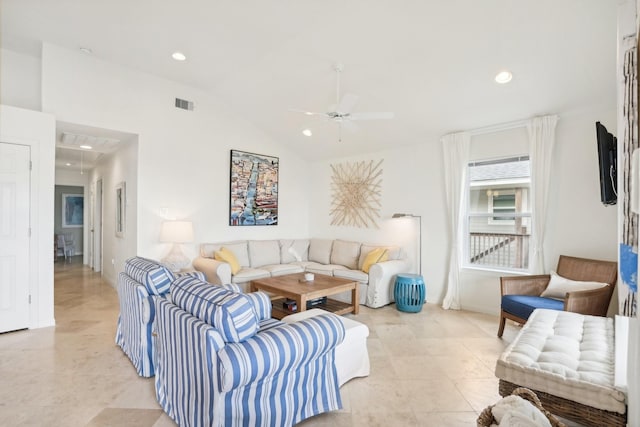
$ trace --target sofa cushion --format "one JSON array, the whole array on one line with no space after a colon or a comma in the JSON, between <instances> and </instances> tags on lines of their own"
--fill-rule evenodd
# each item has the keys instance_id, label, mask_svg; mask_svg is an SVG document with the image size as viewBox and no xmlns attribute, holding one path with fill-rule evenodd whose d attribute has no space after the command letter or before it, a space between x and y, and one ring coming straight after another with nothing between
<instances>
[{"instance_id":1,"label":"sofa cushion","mask_svg":"<svg viewBox=\"0 0 640 427\"><path fill-rule=\"evenodd\" d=\"M546 298L537 296L523 295L502 295L501 309L507 312L523 319L528 319L532 312L537 308L549 309L562 311L564 307L563 301L550 298Z\"/></svg>"},{"instance_id":2,"label":"sofa cushion","mask_svg":"<svg viewBox=\"0 0 640 427\"><path fill-rule=\"evenodd\" d=\"M266 293L259 291L255 292L252 292L245 294L250 301L251 301L256 313L259 323L259 329L262 329L262 325L261 322L267 319L271 318L272 309L272 305L270 297Z\"/></svg>"},{"instance_id":3,"label":"sofa cushion","mask_svg":"<svg viewBox=\"0 0 640 427\"><path fill-rule=\"evenodd\" d=\"M230 242L214 243L204 243L200 245L200 256L207 258L214 258L214 252L220 250L221 247L226 246L232 246L244 244L246 245L246 241L228 241Z\"/></svg>"},{"instance_id":4,"label":"sofa cushion","mask_svg":"<svg viewBox=\"0 0 640 427\"><path fill-rule=\"evenodd\" d=\"M250 265L247 243L245 240L241 242L233 243L227 243L223 245L226 248L233 252L238 260L239 264L243 267L249 267Z\"/></svg>"},{"instance_id":5,"label":"sofa cushion","mask_svg":"<svg viewBox=\"0 0 640 427\"><path fill-rule=\"evenodd\" d=\"M540 296L550 298L564 299L566 297L566 293L573 292L597 289L602 288L609 285L607 283L586 281L575 281L558 275L552 270L550 280L546 289L542 292Z\"/></svg>"},{"instance_id":6,"label":"sofa cushion","mask_svg":"<svg viewBox=\"0 0 640 427\"><path fill-rule=\"evenodd\" d=\"M332 272L334 277L347 279L355 281L362 283L367 284L369 278L367 274L360 270L340 269L336 269Z\"/></svg>"},{"instance_id":7,"label":"sofa cushion","mask_svg":"<svg viewBox=\"0 0 640 427\"><path fill-rule=\"evenodd\" d=\"M327 239L318 239L314 238L310 240L308 260L322 264L330 264L331 254L332 250L333 240Z\"/></svg>"},{"instance_id":8,"label":"sofa cushion","mask_svg":"<svg viewBox=\"0 0 640 427\"><path fill-rule=\"evenodd\" d=\"M270 273L266 270L262 269L248 268L242 268L239 272L232 277L232 283L243 283L248 282L252 280L270 277Z\"/></svg>"},{"instance_id":9,"label":"sofa cushion","mask_svg":"<svg viewBox=\"0 0 640 427\"><path fill-rule=\"evenodd\" d=\"M174 304L216 328L221 334L225 342L241 342L255 335L259 327L258 318L253 303L246 295L233 292L218 286L212 285L192 277L183 277L172 282L171 287L172 300Z\"/></svg>"},{"instance_id":10,"label":"sofa cushion","mask_svg":"<svg viewBox=\"0 0 640 427\"><path fill-rule=\"evenodd\" d=\"M634 404L627 401L623 387L619 387L615 378L616 362L616 337L613 318L584 315L565 311L537 310L531 316L513 341L500 356L496 364L495 371L496 376L503 380L599 409L624 414L627 410L626 404ZM614 425L603 423L595 423L591 425Z\"/></svg>"},{"instance_id":11,"label":"sofa cushion","mask_svg":"<svg viewBox=\"0 0 640 427\"><path fill-rule=\"evenodd\" d=\"M279 276L289 274L301 273L305 270L301 266L294 264L275 264L273 265L265 265L260 268L269 272L271 276Z\"/></svg>"},{"instance_id":12,"label":"sofa cushion","mask_svg":"<svg viewBox=\"0 0 640 427\"><path fill-rule=\"evenodd\" d=\"M229 264L231 269L231 274L236 274L240 271L241 267L239 262L237 258L232 251L226 248L227 247L223 247L219 250L214 252L214 259L218 261L225 262Z\"/></svg>"},{"instance_id":13,"label":"sofa cushion","mask_svg":"<svg viewBox=\"0 0 640 427\"><path fill-rule=\"evenodd\" d=\"M345 266L350 269L358 269L358 263L361 243L341 240L335 240L332 247L330 261L333 264L337 264Z\"/></svg>"},{"instance_id":14,"label":"sofa cushion","mask_svg":"<svg viewBox=\"0 0 640 427\"><path fill-rule=\"evenodd\" d=\"M184 276L189 276L197 278L205 282L206 282L206 276L203 272L199 271L187 271L189 272L184 272L174 273L175 278L178 278Z\"/></svg>"},{"instance_id":15,"label":"sofa cushion","mask_svg":"<svg viewBox=\"0 0 640 427\"><path fill-rule=\"evenodd\" d=\"M370 251L365 257L361 269L365 273L369 273L370 266L379 262L385 262L388 258L388 253L387 249L383 248L377 248Z\"/></svg>"},{"instance_id":16,"label":"sofa cushion","mask_svg":"<svg viewBox=\"0 0 640 427\"><path fill-rule=\"evenodd\" d=\"M281 262L280 257L280 246L278 240L248 240L248 247L249 258L250 264L248 265L254 268L272 264L278 264Z\"/></svg>"},{"instance_id":17,"label":"sofa cushion","mask_svg":"<svg viewBox=\"0 0 640 427\"><path fill-rule=\"evenodd\" d=\"M127 275L144 286L150 294L157 295L162 295L169 291L170 285L175 278L174 274L167 268L163 265L155 261L141 257L134 257L125 261L125 271Z\"/></svg>"},{"instance_id":18,"label":"sofa cushion","mask_svg":"<svg viewBox=\"0 0 640 427\"><path fill-rule=\"evenodd\" d=\"M323 274L333 276L333 272L337 270L348 270L345 266L334 264L323 264L312 262L305 267L305 271L316 274Z\"/></svg>"},{"instance_id":19,"label":"sofa cushion","mask_svg":"<svg viewBox=\"0 0 640 427\"><path fill-rule=\"evenodd\" d=\"M308 260L309 243L309 239L296 239L294 240L280 240L280 262L284 264L295 262L302 262Z\"/></svg>"}]
</instances>

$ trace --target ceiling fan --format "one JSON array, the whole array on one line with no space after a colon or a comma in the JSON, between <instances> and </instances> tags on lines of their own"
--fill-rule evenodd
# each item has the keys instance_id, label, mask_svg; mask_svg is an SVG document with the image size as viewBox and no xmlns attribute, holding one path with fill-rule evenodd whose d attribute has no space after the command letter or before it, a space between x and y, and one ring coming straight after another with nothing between
<instances>
[{"instance_id":1,"label":"ceiling fan","mask_svg":"<svg viewBox=\"0 0 640 427\"><path fill-rule=\"evenodd\" d=\"M311 116L320 116L325 118L338 124L339 136L339 140L341 143L341 136L342 126L352 131L356 131L358 127L353 121L364 120L391 119L395 116L393 112L352 112L357 104L359 98L356 94L346 93L340 98L340 75L344 68L343 63L336 63L334 67L337 75L336 104L328 106L328 112L315 112L303 110L293 110L291 111L298 112Z\"/></svg>"}]
</instances>

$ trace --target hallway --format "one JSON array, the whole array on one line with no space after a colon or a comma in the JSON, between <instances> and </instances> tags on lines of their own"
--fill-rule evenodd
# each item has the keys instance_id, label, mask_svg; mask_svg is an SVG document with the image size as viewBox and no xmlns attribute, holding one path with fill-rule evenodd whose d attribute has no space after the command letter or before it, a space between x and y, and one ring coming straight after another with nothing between
<instances>
[{"instance_id":1,"label":"hallway","mask_svg":"<svg viewBox=\"0 0 640 427\"><path fill-rule=\"evenodd\" d=\"M13 332L0 335L0 425L9 426L171 426L175 425L159 408L155 398L153 380L138 377L132 365L114 341L118 311L117 292L96 273L82 263L81 256L72 258L71 263L55 262L55 311L56 327Z\"/></svg>"}]
</instances>

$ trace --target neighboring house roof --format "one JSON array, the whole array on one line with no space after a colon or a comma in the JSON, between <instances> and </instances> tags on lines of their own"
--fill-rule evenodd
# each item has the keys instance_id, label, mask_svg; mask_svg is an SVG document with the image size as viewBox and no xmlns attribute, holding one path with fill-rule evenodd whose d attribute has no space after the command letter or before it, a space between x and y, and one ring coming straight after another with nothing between
<instances>
[{"instance_id":1,"label":"neighboring house roof","mask_svg":"<svg viewBox=\"0 0 640 427\"><path fill-rule=\"evenodd\" d=\"M503 162L498 163L494 162L478 162L469 166L470 181L480 181L499 180L519 178L528 178L530 175L530 162L528 159L519 161Z\"/></svg>"}]
</instances>

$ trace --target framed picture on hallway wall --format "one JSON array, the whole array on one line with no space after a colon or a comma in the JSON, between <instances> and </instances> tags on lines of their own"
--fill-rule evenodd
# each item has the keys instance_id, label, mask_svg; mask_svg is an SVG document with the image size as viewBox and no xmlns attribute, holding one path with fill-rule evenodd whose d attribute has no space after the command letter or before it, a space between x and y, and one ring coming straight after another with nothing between
<instances>
[{"instance_id":1,"label":"framed picture on hallway wall","mask_svg":"<svg viewBox=\"0 0 640 427\"><path fill-rule=\"evenodd\" d=\"M62 228L83 228L84 195L81 194L62 194Z\"/></svg>"},{"instance_id":2,"label":"framed picture on hallway wall","mask_svg":"<svg viewBox=\"0 0 640 427\"><path fill-rule=\"evenodd\" d=\"M275 157L235 150L231 150L230 175L230 207L229 226L278 225L278 189L279 159Z\"/></svg>"},{"instance_id":3,"label":"framed picture on hallway wall","mask_svg":"<svg viewBox=\"0 0 640 427\"><path fill-rule=\"evenodd\" d=\"M126 226L126 184L125 182L120 182L116 187L116 206L115 229L115 233L116 237L124 237Z\"/></svg>"}]
</instances>

